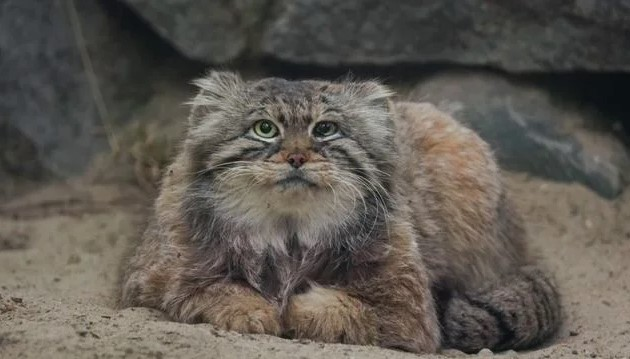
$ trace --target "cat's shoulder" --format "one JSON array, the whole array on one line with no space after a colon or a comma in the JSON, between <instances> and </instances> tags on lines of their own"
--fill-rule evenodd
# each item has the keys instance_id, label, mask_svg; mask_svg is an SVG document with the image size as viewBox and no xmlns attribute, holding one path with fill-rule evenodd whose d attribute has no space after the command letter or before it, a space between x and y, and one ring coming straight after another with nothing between
<instances>
[{"instance_id":1,"label":"cat's shoulder","mask_svg":"<svg viewBox=\"0 0 630 359\"><path fill-rule=\"evenodd\" d=\"M440 110L430 103L402 102L393 103L396 116L395 122L399 139L406 144L413 147L414 152L420 151L425 156L451 160L460 167L467 167L477 165L481 167L496 167L493 154L489 145L475 132L459 122L446 112Z\"/></svg>"},{"instance_id":2,"label":"cat's shoulder","mask_svg":"<svg viewBox=\"0 0 630 359\"><path fill-rule=\"evenodd\" d=\"M417 164L421 163L422 173L409 173L411 177L421 175L427 176L432 185L432 190L440 193L444 197L452 199L454 203L477 202L492 206L497 202L501 187L500 171L490 147L479 135L459 122L447 113L428 103L398 102L393 104L398 141L404 168L421 170Z\"/></svg>"},{"instance_id":3,"label":"cat's shoulder","mask_svg":"<svg viewBox=\"0 0 630 359\"><path fill-rule=\"evenodd\" d=\"M446 112L439 109L431 103L421 102L394 102L395 121L399 134L405 134L414 139L417 145L420 145L428 151L453 151L459 154L463 151L472 153L470 155L488 155L490 151L489 147L486 142L479 137L475 132L462 124ZM468 147L471 151L464 151Z\"/></svg>"}]
</instances>

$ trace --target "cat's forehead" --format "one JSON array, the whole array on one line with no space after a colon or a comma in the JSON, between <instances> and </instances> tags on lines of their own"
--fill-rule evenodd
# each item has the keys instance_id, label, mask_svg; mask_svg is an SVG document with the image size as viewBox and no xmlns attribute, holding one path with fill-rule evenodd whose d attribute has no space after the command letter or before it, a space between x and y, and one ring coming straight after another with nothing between
<instances>
[{"instance_id":1,"label":"cat's forehead","mask_svg":"<svg viewBox=\"0 0 630 359\"><path fill-rule=\"evenodd\" d=\"M277 78L266 78L250 84L249 87L249 93L256 101L264 105L279 104L290 106L292 105L303 104L307 102L320 102L322 93L328 88L326 83L314 81L294 81Z\"/></svg>"}]
</instances>

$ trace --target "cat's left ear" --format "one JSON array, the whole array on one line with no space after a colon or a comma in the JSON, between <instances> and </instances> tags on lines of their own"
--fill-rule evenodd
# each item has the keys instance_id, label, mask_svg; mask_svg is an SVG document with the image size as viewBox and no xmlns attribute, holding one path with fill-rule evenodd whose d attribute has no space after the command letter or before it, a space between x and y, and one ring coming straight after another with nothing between
<instances>
[{"instance_id":1,"label":"cat's left ear","mask_svg":"<svg viewBox=\"0 0 630 359\"><path fill-rule=\"evenodd\" d=\"M381 107L385 109L389 108L392 96L394 95L394 92L386 86L376 81L363 81L361 82L353 82L345 84L345 92L349 94L354 100L360 101L364 104L374 106Z\"/></svg>"},{"instance_id":2,"label":"cat's left ear","mask_svg":"<svg viewBox=\"0 0 630 359\"><path fill-rule=\"evenodd\" d=\"M222 71L210 71L207 75L194 81L193 84L199 88L199 93L187 104L191 105L191 112L189 118L190 124L195 124L207 114L229 105L229 101L235 99L241 92L243 85L243 81L237 73Z\"/></svg>"}]
</instances>

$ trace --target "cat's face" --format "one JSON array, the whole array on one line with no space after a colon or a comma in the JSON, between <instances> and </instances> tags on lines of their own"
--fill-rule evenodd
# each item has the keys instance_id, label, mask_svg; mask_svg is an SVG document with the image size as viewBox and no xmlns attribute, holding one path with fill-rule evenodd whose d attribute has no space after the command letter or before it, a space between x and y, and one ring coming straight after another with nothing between
<instances>
[{"instance_id":1,"label":"cat's face","mask_svg":"<svg viewBox=\"0 0 630 359\"><path fill-rule=\"evenodd\" d=\"M251 218L266 218L270 216L292 216L297 218L318 220L321 216L334 217L339 220L357 211L369 211L371 206L388 195L390 175L396 158L394 131L387 100L389 93L385 88L375 83L337 83L267 79L254 82L243 82L234 73L213 73L196 83L202 89L193 102L187 145L193 157L195 173L193 180L205 184L196 186L200 196L207 196L214 206L233 215Z\"/></svg>"}]
</instances>

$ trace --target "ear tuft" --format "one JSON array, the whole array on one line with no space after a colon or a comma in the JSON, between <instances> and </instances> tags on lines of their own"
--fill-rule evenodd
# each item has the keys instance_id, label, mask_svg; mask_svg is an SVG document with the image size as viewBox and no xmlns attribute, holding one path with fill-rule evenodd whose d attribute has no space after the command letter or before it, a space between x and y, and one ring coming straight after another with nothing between
<instances>
[{"instance_id":1,"label":"ear tuft","mask_svg":"<svg viewBox=\"0 0 630 359\"><path fill-rule=\"evenodd\" d=\"M207 75L194 81L193 84L201 89L200 93L207 97L220 99L240 88L242 81L240 77L236 73L223 71L210 71Z\"/></svg>"},{"instance_id":2,"label":"ear tuft","mask_svg":"<svg viewBox=\"0 0 630 359\"><path fill-rule=\"evenodd\" d=\"M366 81L364 82L352 82L345 84L346 92L355 99L365 101L366 103L383 105L387 106L389 100L395 93L386 86L374 81Z\"/></svg>"},{"instance_id":3,"label":"ear tuft","mask_svg":"<svg viewBox=\"0 0 630 359\"><path fill-rule=\"evenodd\" d=\"M236 73L224 71L216 71L212 70L205 76L193 81L193 84L200 89L198 93L188 104L192 106L189 120L191 124L196 123L208 113L225 103L227 99L235 97L242 87L242 80Z\"/></svg>"}]
</instances>

